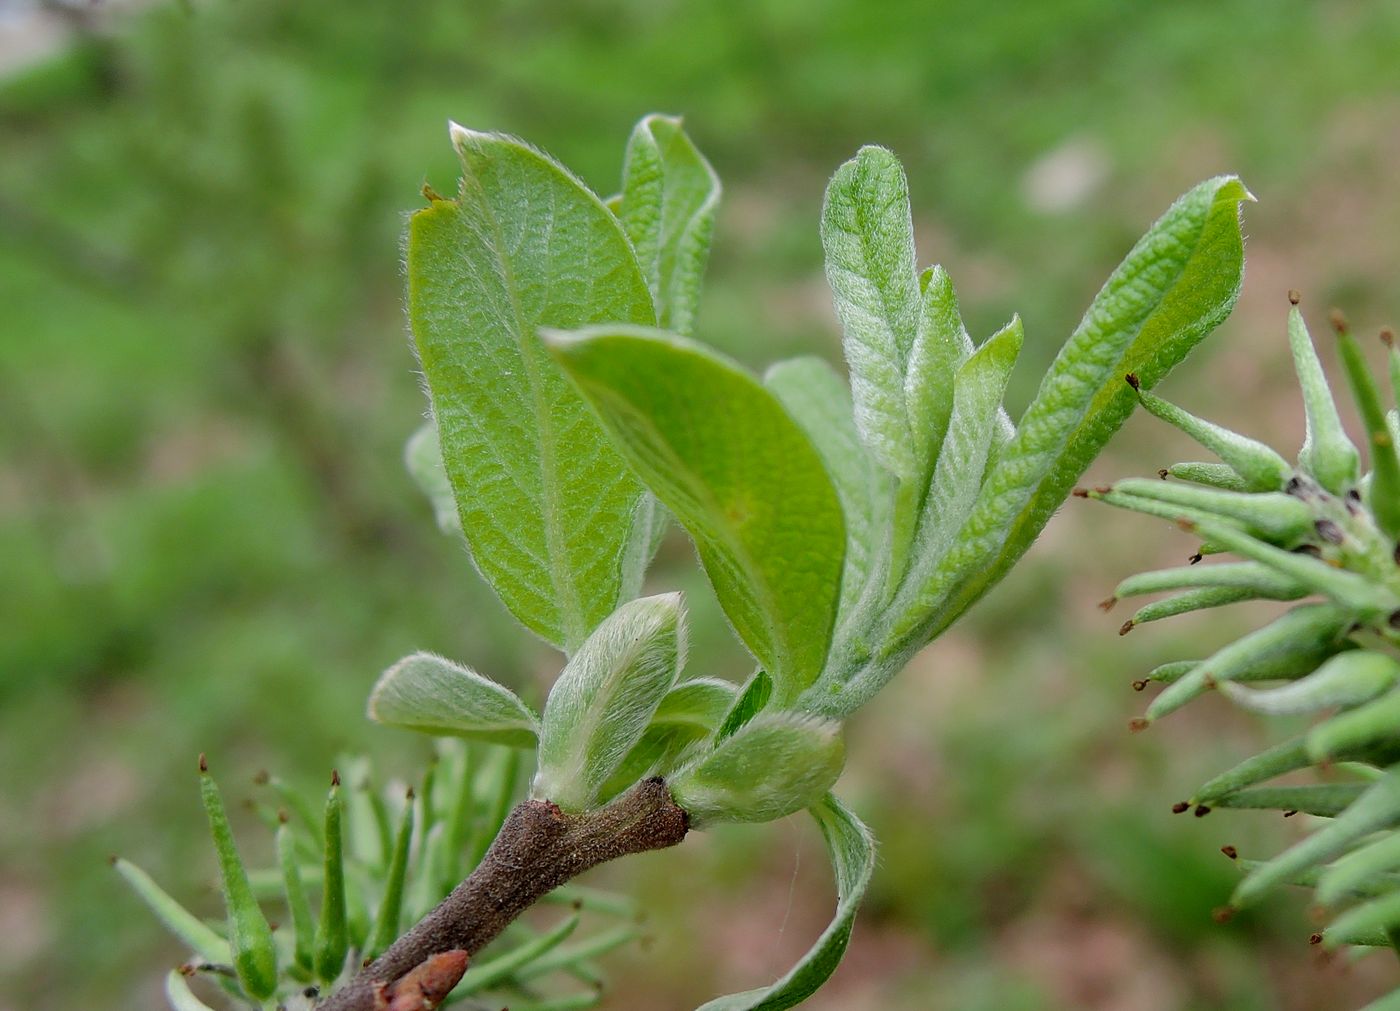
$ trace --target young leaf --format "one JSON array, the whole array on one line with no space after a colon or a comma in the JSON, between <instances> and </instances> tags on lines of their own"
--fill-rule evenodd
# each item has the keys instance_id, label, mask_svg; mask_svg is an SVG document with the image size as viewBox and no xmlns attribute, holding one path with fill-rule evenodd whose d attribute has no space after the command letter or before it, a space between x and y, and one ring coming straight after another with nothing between
<instances>
[{"instance_id":1,"label":"young leaf","mask_svg":"<svg viewBox=\"0 0 1400 1011\"><path fill-rule=\"evenodd\" d=\"M605 783L642 736L664 696L675 683L686 650L684 618L679 594L667 594L628 602L603 622L571 659L550 692L541 721L538 771L532 788L535 797L550 800L566 811L586 810L595 804Z\"/></svg>"},{"instance_id":2,"label":"young leaf","mask_svg":"<svg viewBox=\"0 0 1400 1011\"><path fill-rule=\"evenodd\" d=\"M693 332L696 310L721 190L720 179L683 130L680 118L654 114L644 117L634 129L627 146L621 200L617 213L631 241L652 293L660 327L688 336Z\"/></svg>"},{"instance_id":3,"label":"young leaf","mask_svg":"<svg viewBox=\"0 0 1400 1011\"><path fill-rule=\"evenodd\" d=\"M545 335L554 354L587 397L637 472L691 535L720 602L739 635L773 678L776 699L788 702L815 679L828 653L846 547L840 502L816 449L774 396L737 365L684 338L645 328L597 327L570 334L554 332Z\"/></svg>"},{"instance_id":4,"label":"young leaf","mask_svg":"<svg viewBox=\"0 0 1400 1011\"><path fill-rule=\"evenodd\" d=\"M716 999L705 1004L699 1011L779 1011L796 1006L819 989L840 964L850 938L856 914L875 868L875 845L869 829L833 796L829 794L824 802L809 808L822 833L835 874L838 900L834 918L802 960L782 978L768 986Z\"/></svg>"},{"instance_id":5,"label":"young leaf","mask_svg":"<svg viewBox=\"0 0 1400 1011\"><path fill-rule=\"evenodd\" d=\"M511 690L465 667L431 653L419 652L400 660L383 673L370 693L367 710L369 718L379 723L439 735L458 736L518 747L533 747L538 734L538 719Z\"/></svg>"},{"instance_id":6,"label":"young leaf","mask_svg":"<svg viewBox=\"0 0 1400 1011\"><path fill-rule=\"evenodd\" d=\"M750 678L739 691L715 735L715 743L721 742L735 733L766 708L772 695L773 686L771 678L760 668Z\"/></svg>"},{"instance_id":7,"label":"young leaf","mask_svg":"<svg viewBox=\"0 0 1400 1011\"><path fill-rule=\"evenodd\" d=\"M920 520L916 553L920 570L911 575L917 581L922 573L929 575L939 559L944 555L976 499L996 430L996 420L1011 372L1018 357L1024 336L1018 316L991 338L958 368L953 378L952 409Z\"/></svg>"},{"instance_id":8,"label":"young leaf","mask_svg":"<svg viewBox=\"0 0 1400 1011\"><path fill-rule=\"evenodd\" d=\"M845 758L839 723L785 712L761 713L689 767L679 772L668 784L677 804L687 811L692 826L699 827L722 821L770 821L813 805L827 793L839 775Z\"/></svg>"},{"instance_id":9,"label":"young leaf","mask_svg":"<svg viewBox=\"0 0 1400 1011\"><path fill-rule=\"evenodd\" d=\"M1111 276L1056 359L1008 445L1003 450L954 546L930 579L920 584L909 581L896 600L888 654L904 654L926 643L993 586L1028 547L1086 467L1131 412L1137 398L1122 377L1133 371L1144 388L1151 388L1227 315L1239 294L1244 256L1237 207L1249 194L1235 177L1216 177L1198 185L1181 197L1138 243ZM863 702L889 677L894 664L871 667L868 681L829 696L823 711L834 705L846 712Z\"/></svg>"},{"instance_id":10,"label":"young leaf","mask_svg":"<svg viewBox=\"0 0 1400 1011\"><path fill-rule=\"evenodd\" d=\"M456 500L446 473L435 423L427 422L410 437L405 446L404 455L406 470L432 505L437 524L444 533L462 533Z\"/></svg>"},{"instance_id":11,"label":"young leaf","mask_svg":"<svg viewBox=\"0 0 1400 1011\"><path fill-rule=\"evenodd\" d=\"M536 333L541 326L572 327L601 321L656 322L650 293L621 225L592 192L553 160L512 138L454 127L451 134L465 169L458 200L437 199L410 219L408 250L409 314L441 441L442 453L464 531L476 564L518 620L547 640L572 651L614 607L622 584L619 563L641 489L602 433L588 408L542 350Z\"/></svg>"},{"instance_id":12,"label":"young leaf","mask_svg":"<svg viewBox=\"0 0 1400 1011\"><path fill-rule=\"evenodd\" d=\"M763 380L815 445L838 493L845 521L847 537L838 616L838 626L852 613L863 589L878 578L876 574L889 533L887 519L890 500L889 477L864 448L855 425L850 393L840 376L824 361L812 356L775 363L768 371Z\"/></svg>"},{"instance_id":13,"label":"young leaf","mask_svg":"<svg viewBox=\"0 0 1400 1011\"><path fill-rule=\"evenodd\" d=\"M265 1000L275 991L277 982L277 959L270 926L252 891L244 865L238 852L220 793L202 754L200 760L200 779L201 793L218 859L223 892L228 915L229 939L235 969L240 983L249 995L259 1000Z\"/></svg>"},{"instance_id":14,"label":"young leaf","mask_svg":"<svg viewBox=\"0 0 1400 1011\"><path fill-rule=\"evenodd\" d=\"M838 169L827 188L821 226L827 276L844 333L844 350L850 366L857 428L876 457L889 471L904 480L916 476L916 461L904 394L905 366L919 326L920 301L907 182L899 160L887 149L867 145Z\"/></svg>"},{"instance_id":15,"label":"young leaf","mask_svg":"<svg viewBox=\"0 0 1400 1011\"><path fill-rule=\"evenodd\" d=\"M917 463L914 483L927 487L939 449L943 445L953 407L955 372L973 354L973 345L964 325L951 279L941 266L934 266L922 276L922 306L916 337L909 354L904 384L906 404Z\"/></svg>"}]
</instances>

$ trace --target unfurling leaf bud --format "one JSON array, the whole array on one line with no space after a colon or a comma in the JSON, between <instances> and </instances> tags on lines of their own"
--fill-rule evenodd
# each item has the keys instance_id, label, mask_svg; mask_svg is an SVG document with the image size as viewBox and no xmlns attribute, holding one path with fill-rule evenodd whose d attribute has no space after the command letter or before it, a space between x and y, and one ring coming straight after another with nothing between
<instances>
[{"instance_id":1,"label":"unfurling leaf bud","mask_svg":"<svg viewBox=\"0 0 1400 1011\"><path fill-rule=\"evenodd\" d=\"M761 713L693 765L679 773L670 784L675 801L688 812L693 827L721 821L763 822L776 819L816 804L838 779L845 758L839 723L790 713Z\"/></svg>"},{"instance_id":2,"label":"unfurling leaf bud","mask_svg":"<svg viewBox=\"0 0 1400 1011\"><path fill-rule=\"evenodd\" d=\"M605 784L643 734L666 693L673 687L684 660L686 635L681 595L674 593L635 600L620 607L593 632L567 664L547 700L541 724L538 771L531 791L536 798L550 800L566 811L582 811L595 805Z\"/></svg>"}]
</instances>

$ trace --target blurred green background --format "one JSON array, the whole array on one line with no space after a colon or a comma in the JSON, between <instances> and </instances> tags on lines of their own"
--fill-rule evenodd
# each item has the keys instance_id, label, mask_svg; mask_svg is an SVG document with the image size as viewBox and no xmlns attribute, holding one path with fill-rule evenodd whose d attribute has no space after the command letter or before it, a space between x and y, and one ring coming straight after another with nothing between
<instances>
[{"instance_id":1,"label":"blurred green background","mask_svg":"<svg viewBox=\"0 0 1400 1011\"><path fill-rule=\"evenodd\" d=\"M379 670L413 648L435 649L541 696L559 660L510 623L402 473L399 450L424 412L401 311L400 231L422 183L455 187L446 119L527 136L610 193L629 126L648 110L679 113L727 182L699 335L754 366L800 350L840 356L821 264L816 220L826 176L862 142L891 145L909 172L922 260L948 266L978 338L1019 310L1028 342L1010 399L1017 410L1110 268L1175 195L1210 173L1238 171L1261 201L1246 208L1249 272L1237 314L1163 389L1186 405L1293 449L1302 432L1284 344L1284 291L1300 287L1316 321L1336 302L1368 333L1395 311L1400 232L1400 4L1359 0L993 3L984 0L396 1L195 0L183 5L32 7L11 1L0 12L0 542L0 1007L156 1008L160 976L181 956L106 867L109 852L133 857L204 914L218 908L193 770L205 750L231 796L248 796L257 769L319 784L340 751L361 750L411 776L429 746L363 720L363 698ZM1354 1007L1400 980L1392 959L1317 961L1303 899L1287 897L1224 928L1210 921L1236 874L1217 847L1272 853L1300 829L1259 814L1172 819L1169 803L1266 740L1264 727L1207 702L1136 738L1124 729L1143 702L1127 684L1157 662L1195 655L1259 619L1249 611L1146 628L1123 640L1094 605L1123 574L1189 554L1184 534L1075 502L1004 585L855 720L843 793L882 839L881 863L845 965L809 1007L835 1009L1300 1009ZM800 818L767 827L722 829L592 878L637 893L652 912L651 946L614 959L609 1008L673 1009L777 976L824 924L833 899L819 844ZM652 581L688 590L696 624L693 669L738 678L746 671L680 535L671 536ZM1136 417L1092 474L1141 474L1194 453L1161 425ZM255 856L268 849L251 815L240 826ZM53 43L42 60L14 57L37 37Z\"/></svg>"}]
</instances>

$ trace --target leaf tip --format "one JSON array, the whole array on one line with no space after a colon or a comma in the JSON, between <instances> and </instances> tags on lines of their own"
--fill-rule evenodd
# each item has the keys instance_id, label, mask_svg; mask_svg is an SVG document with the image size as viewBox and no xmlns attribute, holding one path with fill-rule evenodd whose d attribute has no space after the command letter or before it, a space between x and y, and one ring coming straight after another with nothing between
<instances>
[{"instance_id":1,"label":"leaf tip","mask_svg":"<svg viewBox=\"0 0 1400 1011\"><path fill-rule=\"evenodd\" d=\"M1290 305L1295 306L1299 305L1302 297L1301 292L1297 289L1289 289L1287 295Z\"/></svg>"},{"instance_id":2,"label":"leaf tip","mask_svg":"<svg viewBox=\"0 0 1400 1011\"><path fill-rule=\"evenodd\" d=\"M200 753L198 763L199 772L203 775L208 775L209 769L206 754L204 753Z\"/></svg>"}]
</instances>

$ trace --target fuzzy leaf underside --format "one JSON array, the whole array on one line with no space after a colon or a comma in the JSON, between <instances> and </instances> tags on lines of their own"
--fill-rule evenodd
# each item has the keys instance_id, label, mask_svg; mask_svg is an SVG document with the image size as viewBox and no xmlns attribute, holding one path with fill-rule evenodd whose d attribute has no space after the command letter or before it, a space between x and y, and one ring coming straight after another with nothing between
<instances>
[{"instance_id":1,"label":"fuzzy leaf underside","mask_svg":"<svg viewBox=\"0 0 1400 1011\"><path fill-rule=\"evenodd\" d=\"M628 602L607 618L572 657L551 690L541 720L535 795L571 811L586 810L598 801L606 783L641 738L661 702L674 685L686 651L685 627L679 594L667 594Z\"/></svg>"},{"instance_id":2,"label":"fuzzy leaf underside","mask_svg":"<svg viewBox=\"0 0 1400 1011\"><path fill-rule=\"evenodd\" d=\"M672 334L645 328L600 327L547 335L553 353L583 391L638 474L691 535L721 605L738 634L772 677L777 701L790 700L813 681L823 666L832 634L845 552L845 532L840 503L818 451L773 395L741 368L702 346Z\"/></svg>"},{"instance_id":3,"label":"fuzzy leaf underside","mask_svg":"<svg viewBox=\"0 0 1400 1011\"><path fill-rule=\"evenodd\" d=\"M617 213L634 247L653 295L660 327L688 336L692 333L721 190L717 174L683 130L680 118L653 114L643 118L634 129L627 146L621 199Z\"/></svg>"},{"instance_id":4,"label":"fuzzy leaf underside","mask_svg":"<svg viewBox=\"0 0 1400 1011\"><path fill-rule=\"evenodd\" d=\"M854 422L850 393L840 376L824 361L814 357L802 357L774 364L767 372L763 381L806 433L820 454L841 501L847 536L839 613L842 619L848 615L881 561L881 554L888 535L886 521L889 505L889 477L864 448Z\"/></svg>"},{"instance_id":5,"label":"fuzzy leaf underside","mask_svg":"<svg viewBox=\"0 0 1400 1011\"><path fill-rule=\"evenodd\" d=\"M607 320L651 324L656 319L646 282L621 225L594 194L556 162L511 137L453 129L465 173L457 200L437 199L410 219L408 249L409 315L441 442L442 456L468 543L477 566L517 619L548 641L572 651L613 608L620 596L620 566L640 489L586 405L544 352L536 334L541 326L569 328Z\"/></svg>"},{"instance_id":6,"label":"fuzzy leaf underside","mask_svg":"<svg viewBox=\"0 0 1400 1011\"><path fill-rule=\"evenodd\" d=\"M442 736L457 736L517 747L534 748L538 733L538 720L528 707L510 690L468 668L430 653L420 652L406 657L386 670L372 690L368 704L368 717L379 723Z\"/></svg>"}]
</instances>

